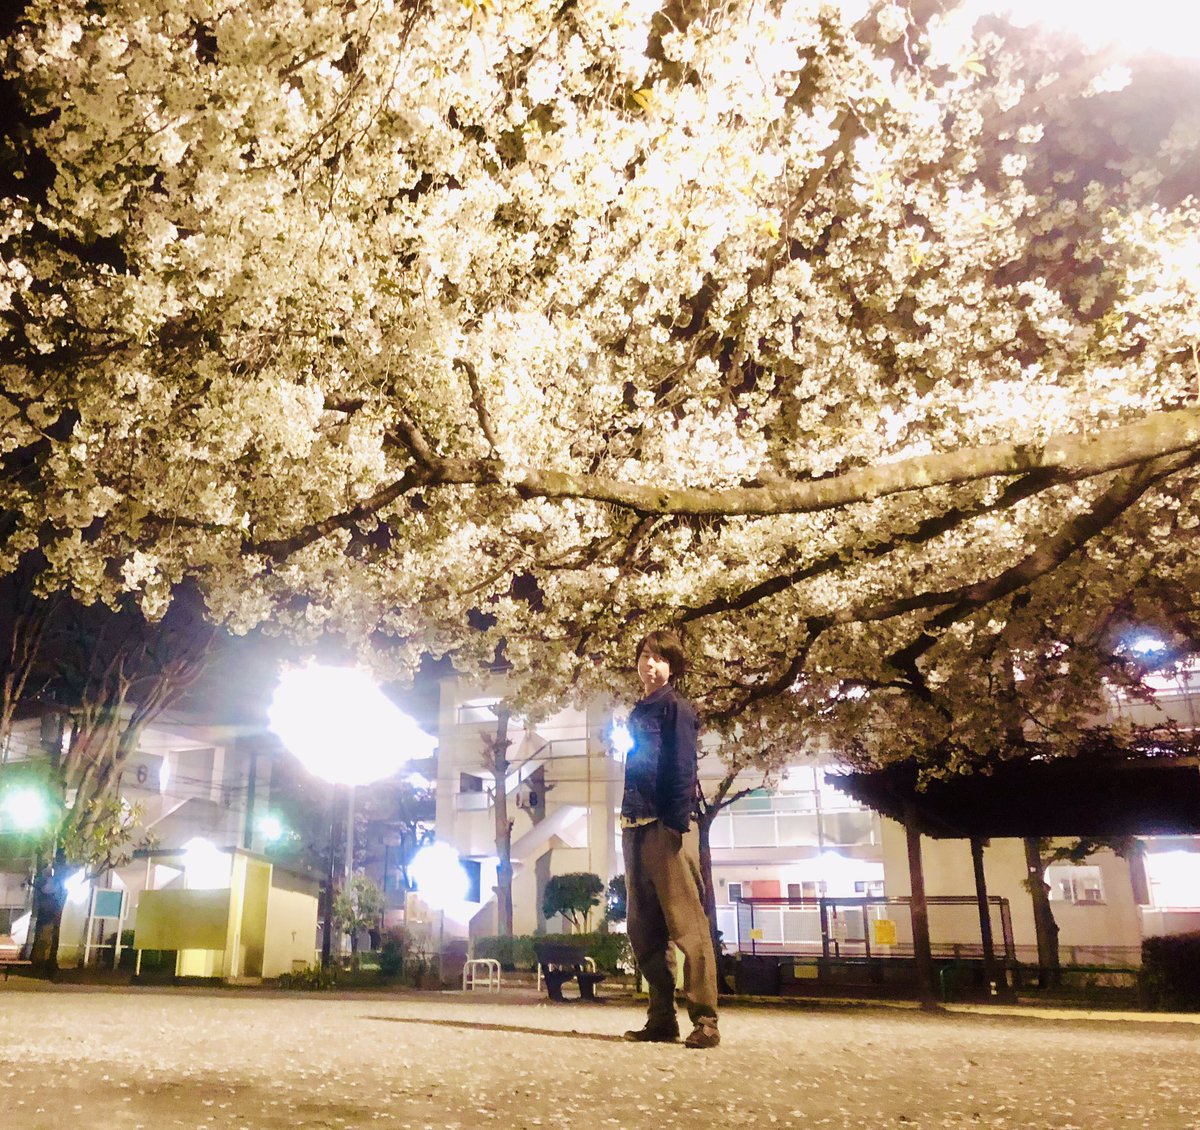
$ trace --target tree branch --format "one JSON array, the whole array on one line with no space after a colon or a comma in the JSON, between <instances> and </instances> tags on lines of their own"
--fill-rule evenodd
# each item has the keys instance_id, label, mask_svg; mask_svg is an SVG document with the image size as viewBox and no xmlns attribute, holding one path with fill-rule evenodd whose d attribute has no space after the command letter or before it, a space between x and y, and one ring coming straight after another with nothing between
<instances>
[{"instance_id":1,"label":"tree branch","mask_svg":"<svg viewBox=\"0 0 1200 1130\"><path fill-rule=\"evenodd\" d=\"M462 358L454 360L454 368L465 373L471 390L472 400L483 433L488 442L491 453L495 456L498 452L498 444L491 417L484 400L477 371L471 362Z\"/></svg>"},{"instance_id":2,"label":"tree branch","mask_svg":"<svg viewBox=\"0 0 1200 1130\"><path fill-rule=\"evenodd\" d=\"M986 605L1012 594L1054 571L1081 547L1104 530L1151 487L1197 461L1191 456L1135 469L1119 477L1087 511L1075 517L1016 564L996 576L948 590L923 592L874 604L847 607L806 621L806 636L780 676L752 688L732 705L711 717L716 721L735 717L751 704L789 691L803 672L807 657L820 635L830 628L841 625L879 622L922 609L941 608L911 644L889 655L887 663L903 675L910 690L927 702L932 700L916 661L937 642L942 631Z\"/></svg>"},{"instance_id":3,"label":"tree branch","mask_svg":"<svg viewBox=\"0 0 1200 1130\"><path fill-rule=\"evenodd\" d=\"M347 510L307 526L290 537L246 544L246 549L279 560L329 534L373 515L409 490L421 486L458 485L512 489L523 498L576 498L605 503L640 514L686 514L694 516L759 516L816 512L935 486L958 485L993 478L1044 472L1046 487L1106 473L1200 446L1200 408L1150 414L1136 423L1111 428L1092 435L1056 435L1040 445L998 444L928 455L846 472L826 479L727 489L692 489L649 486L603 477L550 470L509 468L497 459L445 459L437 456L413 421L404 414L398 425L404 445L418 463L397 480Z\"/></svg>"},{"instance_id":4,"label":"tree branch","mask_svg":"<svg viewBox=\"0 0 1200 1130\"><path fill-rule=\"evenodd\" d=\"M1149 489L1166 477L1195 461L1190 458L1185 460L1163 461L1128 472L1117 479L1086 512L1077 515L1015 565L994 577L942 594L928 593L881 605L862 614L847 612L834 617L837 622L865 622L889 617L920 607L947 606L933 618L913 642L890 657L892 665L904 669L932 647L941 631L986 605L1012 594L1054 571L1088 542L1105 530Z\"/></svg>"},{"instance_id":5,"label":"tree branch","mask_svg":"<svg viewBox=\"0 0 1200 1130\"><path fill-rule=\"evenodd\" d=\"M901 531L891 538L857 550L855 555L864 561L886 556L902 546L923 544L956 528L968 520L1007 509L1047 487L1046 473L1039 471L1024 477L1009 485L996 501L971 507L955 508L923 520L913 531ZM838 551L789 572L771 577L732 597L717 598L695 608L684 611L679 618L682 623L732 611L740 611L807 580L844 568L846 561L845 551Z\"/></svg>"},{"instance_id":6,"label":"tree branch","mask_svg":"<svg viewBox=\"0 0 1200 1130\"><path fill-rule=\"evenodd\" d=\"M1054 472L1047 485L1080 480L1200 446L1200 408L1150 414L1136 423L1111 428L1092 435L1059 435L1040 445L1002 443L935 454L854 470L827 479L731 489L690 489L646 486L603 477L534 469L512 474L523 497L591 499L642 513L757 516L819 512L904 492L1024 474L1037 470ZM485 479L481 464L446 463L444 482L479 483ZM497 482L496 470L485 481Z\"/></svg>"}]
</instances>

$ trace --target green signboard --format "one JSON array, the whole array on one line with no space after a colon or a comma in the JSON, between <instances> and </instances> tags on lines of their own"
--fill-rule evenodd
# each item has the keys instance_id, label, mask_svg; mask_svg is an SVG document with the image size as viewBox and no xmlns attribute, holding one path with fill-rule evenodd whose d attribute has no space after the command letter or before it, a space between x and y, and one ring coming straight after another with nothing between
<instances>
[{"instance_id":1,"label":"green signboard","mask_svg":"<svg viewBox=\"0 0 1200 1130\"><path fill-rule=\"evenodd\" d=\"M122 914L123 891L119 890L100 889L94 891L92 916L98 918L120 918Z\"/></svg>"}]
</instances>

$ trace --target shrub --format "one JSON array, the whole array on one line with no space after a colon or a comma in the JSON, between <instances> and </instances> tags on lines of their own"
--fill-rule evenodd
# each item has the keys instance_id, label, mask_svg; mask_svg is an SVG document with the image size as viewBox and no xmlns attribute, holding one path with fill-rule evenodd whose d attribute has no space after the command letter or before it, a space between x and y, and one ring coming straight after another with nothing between
<instances>
[{"instance_id":1,"label":"shrub","mask_svg":"<svg viewBox=\"0 0 1200 1130\"><path fill-rule=\"evenodd\" d=\"M402 973L404 964L404 947L402 939L395 937L388 937L383 943L379 954L378 963L379 975L384 978L396 977Z\"/></svg>"},{"instance_id":2,"label":"shrub","mask_svg":"<svg viewBox=\"0 0 1200 1130\"><path fill-rule=\"evenodd\" d=\"M500 962L502 969L511 972L519 968L533 969L535 962L532 936L487 936L476 939L474 943L473 955L478 958L491 958Z\"/></svg>"},{"instance_id":3,"label":"shrub","mask_svg":"<svg viewBox=\"0 0 1200 1130\"><path fill-rule=\"evenodd\" d=\"M488 936L474 939L473 955L478 958L495 958L507 972L519 969L534 970L536 962L534 943L539 940L559 941L576 946L595 961L598 970L610 973L627 972L633 968L632 951L626 934L601 930L593 933L504 936Z\"/></svg>"},{"instance_id":4,"label":"shrub","mask_svg":"<svg viewBox=\"0 0 1200 1130\"><path fill-rule=\"evenodd\" d=\"M1186 934L1146 938L1142 944L1142 968L1139 980L1142 999L1147 1008L1162 1011L1200 1011L1200 931Z\"/></svg>"},{"instance_id":5,"label":"shrub","mask_svg":"<svg viewBox=\"0 0 1200 1130\"><path fill-rule=\"evenodd\" d=\"M606 896L606 910L604 918L605 923L617 923L625 921L627 917L627 891L626 878L624 874L619 874L612 877L608 884Z\"/></svg>"},{"instance_id":6,"label":"shrub","mask_svg":"<svg viewBox=\"0 0 1200 1130\"><path fill-rule=\"evenodd\" d=\"M328 990L337 987L337 976L335 968L325 969L318 963L313 963L299 970L282 974L278 978L276 984L279 989L296 989L314 991Z\"/></svg>"},{"instance_id":7,"label":"shrub","mask_svg":"<svg viewBox=\"0 0 1200 1130\"><path fill-rule=\"evenodd\" d=\"M610 973L632 972L634 968L633 952L627 934L603 931L599 931L590 935L586 953L595 960L598 970Z\"/></svg>"}]
</instances>

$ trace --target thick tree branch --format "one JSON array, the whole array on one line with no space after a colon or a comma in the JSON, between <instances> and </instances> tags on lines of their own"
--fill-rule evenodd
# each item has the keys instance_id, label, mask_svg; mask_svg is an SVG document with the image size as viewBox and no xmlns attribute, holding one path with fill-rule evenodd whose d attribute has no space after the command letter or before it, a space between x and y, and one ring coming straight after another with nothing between
<instances>
[{"instance_id":1,"label":"thick tree branch","mask_svg":"<svg viewBox=\"0 0 1200 1130\"><path fill-rule=\"evenodd\" d=\"M263 555L276 561L280 561L334 532L371 517L425 480L418 467L410 467L400 479L376 492L350 509L310 525L287 538L244 543L243 552Z\"/></svg>"},{"instance_id":2,"label":"thick tree branch","mask_svg":"<svg viewBox=\"0 0 1200 1130\"><path fill-rule=\"evenodd\" d=\"M1089 435L1058 435L1039 445L1003 443L918 457L852 471L822 480L720 490L670 488L628 483L603 477L533 469L511 474L524 497L591 499L643 513L685 513L695 515L762 515L812 513L934 486L953 485L1044 470L1054 472L1053 483L1076 481L1200 446L1200 408L1152 414L1140 421ZM473 483L497 481L495 471L485 477L480 464L446 464L444 482Z\"/></svg>"},{"instance_id":3,"label":"thick tree branch","mask_svg":"<svg viewBox=\"0 0 1200 1130\"><path fill-rule=\"evenodd\" d=\"M941 608L910 644L889 656L886 663L902 674L908 687L926 701L932 701L916 660L938 641L941 632L984 606L1019 591L1054 571L1090 540L1102 533L1149 489L1194 462L1194 458L1166 460L1130 471L1115 481L1086 512L1077 515L1016 564L996 576L948 590L930 591L871 604L849 606L807 621L804 639L782 673L769 681L749 689L737 702L712 717L718 721L736 716L753 703L790 691L801 675L812 647L824 632L839 625L877 623L923 609Z\"/></svg>"},{"instance_id":4,"label":"thick tree branch","mask_svg":"<svg viewBox=\"0 0 1200 1130\"><path fill-rule=\"evenodd\" d=\"M997 444L924 456L852 471L827 479L715 490L647 486L604 477L549 470L509 468L496 459L445 459L435 454L424 436L409 417L401 417L397 425L403 444L417 462L396 481L344 511L307 526L290 537L247 544L246 549L279 560L333 532L376 514L411 489L444 485L511 488L523 498L577 498L606 503L641 514L685 514L695 516L757 516L819 512L894 494L1041 471L1046 487L1106 473L1200 446L1200 408L1151 414L1140 421L1089 435L1056 435L1041 445Z\"/></svg>"}]
</instances>

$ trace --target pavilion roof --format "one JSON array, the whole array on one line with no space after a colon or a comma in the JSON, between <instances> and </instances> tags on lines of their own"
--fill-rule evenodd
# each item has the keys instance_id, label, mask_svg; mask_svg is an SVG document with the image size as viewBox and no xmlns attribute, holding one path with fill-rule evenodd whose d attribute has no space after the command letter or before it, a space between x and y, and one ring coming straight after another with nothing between
<instances>
[{"instance_id":1,"label":"pavilion roof","mask_svg":"<svg viewBox=\"0 0 1200 1130\"><path fill-rule=\"evenodd\" d=\"M869 772L829 773L825 780L875 810L904 824L909 814L919 831L936 838L1111 837L1135 835L1200 835L1200 759L1193 756L1121 756L1083 755L1050 759L1014 759L997 763L987 771L920 782L918 763L910 760Z\"/></svg>"}]
</instances>

